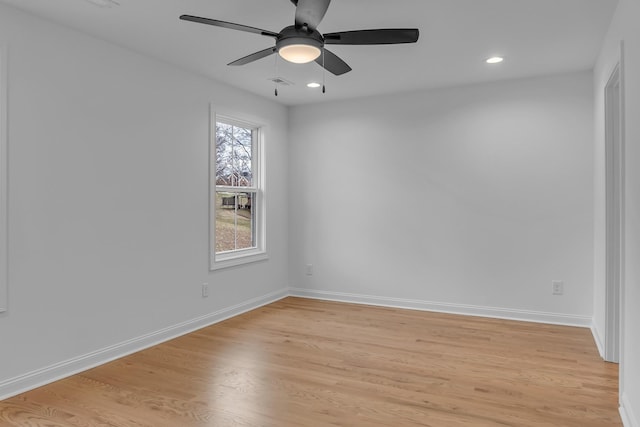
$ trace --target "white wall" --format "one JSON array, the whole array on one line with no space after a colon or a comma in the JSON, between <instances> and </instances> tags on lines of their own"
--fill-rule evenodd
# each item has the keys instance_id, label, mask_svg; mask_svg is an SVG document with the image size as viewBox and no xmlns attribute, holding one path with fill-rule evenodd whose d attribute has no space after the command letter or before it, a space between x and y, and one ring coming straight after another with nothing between
<instances>
[{"instance_id":1,"label":"white wall","mask_svg":"<svg viewBox=\"0 0 640 427\"><path fill-rule=\"evenodd\" d=\"M144 343L213 319L223 309L238 310L287 293L287 109L278 104L214 82L0 5L0 40L9 47L9 273L9 311L0 315L0 396L101 359L135 347L136 342L114 348L127 340L146 337ZM243 113L242 117L270 124L266 130L269 260L248 267L210 273L208 269L208 179L209 103L213 102L227 114ZM210 283L210 298L201 298L201 283ZM165 328L175 328L157 336L147 335ZM77 357L102 350L83 361ZM77 363L55 365L70 360Z\"/></svg>"},{"instance_id":2,"label":"white wall","mask_svg":"<svg viewBox=\"0 0 640 427\"><path fill-rule=\"evenodd\" d=\"M297 294L521 318L588 325L592 316L593 202L593 130L592 73L581 73L512 81L293 108L290 114L290 205L290 280ZM565 296L551 296L551 280L565 281ZM313 276L305 275L305 264L313 264Z\"/></svg>"},{"instance_id":3,"label":"white wall","mask_svg":"<svg viewBox=\"0 0 640 427\"><path fill-rule=\"evenodd\" d=\"M623 343L620 380L621 386L621 412L626 427L640 427L640 330L638 326L640 322L640 279L640 236L640 121L636 118L640 117L640 27L637 22L640 15L640 0L620 0L618 7L594 70L594 78L596 94L596 113L595 122L596 128L595 151L596 178L595 199L596 207L595 276L594 284L595 294L594 307L596 326L604 332L604 263L602 259L604 252L604 148L604 114L602 94L612 67L618 59L620 40L624 41L624 88L625 120L624 132L625 146L625 195L625 216L623 290Z\"/></svg>"}]
</instances>

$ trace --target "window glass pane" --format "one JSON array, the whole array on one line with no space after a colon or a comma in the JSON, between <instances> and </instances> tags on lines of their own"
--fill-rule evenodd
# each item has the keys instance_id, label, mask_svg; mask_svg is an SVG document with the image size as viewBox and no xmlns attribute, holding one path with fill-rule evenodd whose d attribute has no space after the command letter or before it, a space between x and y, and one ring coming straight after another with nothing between
<instances>
[{"instance_id":1,"label":"window glass pane","mask_svg":"<svg viewBox=\"0 0 640 427\"><path fill-rule=\"evenodd\" d=\"M252 204L256 199L256 192L236 192L216 191L216 195L215 210L216 214L215 223L215 249L216 253L252 248L256 247L255 230L255 209L252 209Z\"/></svg>"},{"instance_id":2,"label":"window glass pane","mask_svg":"<svg viewBox=\"0 0 640 427\"><path fill-rule=\"evenodd\" d=\"M252 155L253 141L253 130L251 129L218 122L216 125L216 185L248 187L253 185Z\"/></svg>"}]
</instances>

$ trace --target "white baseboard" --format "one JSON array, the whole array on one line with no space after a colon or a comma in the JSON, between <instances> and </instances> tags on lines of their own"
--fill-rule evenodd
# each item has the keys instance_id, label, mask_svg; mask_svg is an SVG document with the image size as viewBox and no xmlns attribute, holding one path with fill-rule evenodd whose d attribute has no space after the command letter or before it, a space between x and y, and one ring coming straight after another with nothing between
<instances>
[{"instance_id":1,"label":"white baseboard","mask_svg":"<svg viewBox=\"0 0 640 427\"><path fill-rule=\"evenodd\" d=\"M306 289L300 288L290 288L290 295L300 297L370 305L448 313L453 314L477 316L513 320L590 328L593 319L589 316L582 316L543 312L490 307L434 302L419 300L376 296Z\"/></svg>"},{"instance_id":2,"label":"white baseboard","mask_svg":"<svg viewBox=\"0 0 640 427\"><path fill-rule=\"evenodd\" d=\"M623 394L620 400L620 404L619 411L624 427L640 427L639 419L634 412L626 394Z\"/></svg>"},{"instance_id":3,"label":"white baseboard","mask_svg":"<svg viewBox=\"0 0 640 427\"><path fill-rule=\"evenodd\" d=\"M599 334L595 324L592 323L591 327L591 331L596 345L600 356L603 359L605 359L604 342Z\"/></svg>"},{"instance_id":4,"label":"white baseboard","mask_svg":"<svg viewBox=\"0 0 640 427\"><path fill-rule=\"evenodd\" d=\"M288 296L287 288L259 297L250 300L158 331L123 342L46 367L0 382L0 400L2 400L87 370L103 364L164 342L271 303Z\"/></svg>"}]
</instances>

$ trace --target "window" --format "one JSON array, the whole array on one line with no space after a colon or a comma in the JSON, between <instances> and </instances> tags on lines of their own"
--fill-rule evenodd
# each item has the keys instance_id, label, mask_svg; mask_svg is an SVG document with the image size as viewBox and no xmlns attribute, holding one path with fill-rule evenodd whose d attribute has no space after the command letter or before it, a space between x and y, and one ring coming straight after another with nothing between
<instances>
[{"instance_id":1,"label":"window","mask_svg":"<svg viewBox=\"0 0 640 427\"><path fill-rule=\"evenodd\" d=\"M7 50L5 46L0 43L0 312L6 311L7 307L7 203L7 124L6 120L7 116Z\"/></svg>"},{"instance_id":2,"label":"window","mask_svg":"<svg viewBox=\"0 0 640 427\"><path fill-rule=\"evenodd\" d=\"M211 153L211 249L211 269L216 269L266 259L264 232L264 206L262 141L263 137L262 130L258 125L214 114L212 120L216 127L212 130Z\"/></svg>"}]
</instances>

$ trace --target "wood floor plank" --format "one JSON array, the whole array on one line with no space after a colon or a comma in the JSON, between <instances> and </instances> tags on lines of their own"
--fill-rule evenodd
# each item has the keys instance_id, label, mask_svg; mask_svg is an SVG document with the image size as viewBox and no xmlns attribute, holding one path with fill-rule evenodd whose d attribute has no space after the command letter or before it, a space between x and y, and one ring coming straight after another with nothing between
<instances>
[{"instance_id":1,"label":"wood floor plank","mask_svg":"<svg viewBox=\"0 0 640 427\"><path fill-rule=\"evenodd\" d=\"M0 402L0 426L5 427L140 427L269 426L322 427L326 426L537 427L622 427L617 410L618 366L601 361L588 329L311 300L291 297L69 378Z\"/></svg>"}]
</instances>

